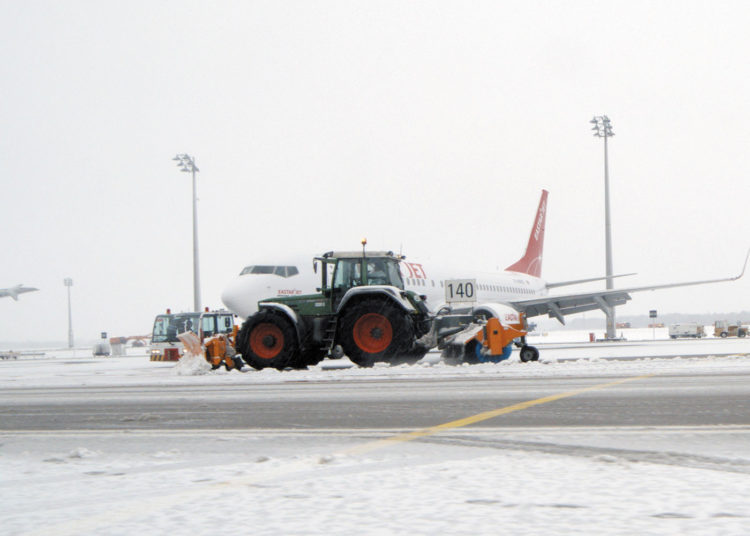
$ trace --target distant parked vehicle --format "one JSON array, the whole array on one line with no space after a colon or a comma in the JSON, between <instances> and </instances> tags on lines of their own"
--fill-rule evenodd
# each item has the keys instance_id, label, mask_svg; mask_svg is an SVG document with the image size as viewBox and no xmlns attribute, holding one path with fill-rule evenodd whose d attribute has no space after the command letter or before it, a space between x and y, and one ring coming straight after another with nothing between
<instances>
[{"instance_id":1,"label":"distant parked vehicle","mask_svg":"<svg viewBox=\"0 0 750 536\"><path fill-rule=\"evenodd\" d=\"M748 332L748 327L739 322L732 324L725 320L716 321L714 327L714 336L723 338L730 337L736 337L743 338L747 336Z\"/></svg>"},{"instance_id":2,"label":"distant parked vehicle","mask_svg":"<svg viewBox=\"0 0 750 536\"><path fill-rule=\"evenodd\" d=\"M683 323L673 324L669 326L669 334L670 338L675 339L682 337L689 338L701 338L705 336L704 325L693 322L688 323Z\"/></svg>"}]
</instances>

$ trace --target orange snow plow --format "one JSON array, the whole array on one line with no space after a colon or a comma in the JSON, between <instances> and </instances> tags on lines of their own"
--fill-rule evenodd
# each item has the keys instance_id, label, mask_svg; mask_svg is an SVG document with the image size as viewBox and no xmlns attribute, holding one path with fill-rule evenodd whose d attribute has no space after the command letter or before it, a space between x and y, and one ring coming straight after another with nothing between
<instances>
[{"instance_id":1,"label":"orange snow plow","mask_svg":"<svg viewBox=\"0 0 750 536\"><path fill-rule=\"evenodd\" d=\"M244 364L241 358L236 353L229 339L226 335L217 335L206 340L202 345L198 336L192 332L184 332L177 336L184 346L185 354L188 355L198 356L203 355L212 367L212 369L216 369L223 365L228 370L234 369L241 370Z\"/></svg>"},{"instance_id":2,"label":"orange snow plow","mask_svg":"<svg viewBox=\"0 0 750 536\"><path fill-rule=\"evenodd\" d=\"M178 361L188 348L193 355L203 355L214 369L224 366L229 370L234 368L240 370L244 363L235 351L234 344L238 330L233 320L233 315L226 311L207 311L200 313L181 313L173 314L168 309L166 314L157 315L154 325L151 348L151 361ZM188 334L193 337L183 337Z\"/></svg>"},{"instance_id":3,"label":"orange snow plow","mask_svg":"<svg viewBox=\"0 0 750 536\"><path fill-rule=\"evenodd\" d=\"M528 333L519 325L504 326L497 318L491 317L486 322L475 323L448 339L446 343L442 346L444 359L458 359L466 363L498 362L509 359L514 342L518 339L523 339ZM525 362L538 360L539 354L537 348L523 344L520 351L520 360Z\"/></svg>"}]
</instances>

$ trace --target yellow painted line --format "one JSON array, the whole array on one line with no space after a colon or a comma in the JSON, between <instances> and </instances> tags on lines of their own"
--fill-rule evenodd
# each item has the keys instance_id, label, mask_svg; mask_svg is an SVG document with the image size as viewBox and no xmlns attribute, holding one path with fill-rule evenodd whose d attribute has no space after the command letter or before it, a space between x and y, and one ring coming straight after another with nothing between
<instances>
[{"instance_id":1,"label":"yellow painted line","mask_svg":"<svg viewBox=\"0 0 750 536\"><path fill-rule=\"evenodd\" d=\"M257 474L189 489L159 497L149 497L147 501L137 500L130 501L118 509L88 516L81 519L70 520L38 528L23 534L27 536L35 535L39 536L53 533L58 536L78 534L119 523L140 515L144 515L159 511L197 497L204 497L207 492L216 489L253 484L311 469L314 462L302 460L294 460L287 465ZM574 396L583 393L603 389L628 382L652 377L652 374L628 378L544 397L481 413L461 419L423 429L388 437L336 452L335 455L359 455L423 437L434 435L440 432L463 427L527 408Z\"/></svg>"},{"instance_id":2,"label":"yellow painted line","mask_svg":"<svg viewBox=\"0 0 750 536\"><path fill-rule=\"evenodd\" d=\"M427 428L393 436L383 439L359 445L343 451L342 454L349 455L359 455L396 444L410 441L423 437L434 435L444 431L463 427L531 407L571 397L587 392L604 389L613 386L654 376L654 374L627 378L603 384L599 384L585 388L553 395L508 406Z\"/></svg>"}]
</instances>

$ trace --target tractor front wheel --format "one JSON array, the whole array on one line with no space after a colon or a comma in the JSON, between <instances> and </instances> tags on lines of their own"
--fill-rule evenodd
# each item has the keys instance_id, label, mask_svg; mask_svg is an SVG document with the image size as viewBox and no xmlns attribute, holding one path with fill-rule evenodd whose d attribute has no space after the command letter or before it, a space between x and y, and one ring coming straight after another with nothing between
<instances>
[{"instance_id":1,"label":"tractor front wheel","mask_svg":"<svg viewBox=\"0 0 750 536\"><path fill-rule=\"evenodd\" d=\"M287 318L276 312L267 310L262 310L246 320L237 336L237 349L241 352L243 361L258 370L271 367L280 370L296 365L296 359L299 353L295 328Z\"/></svg>"},{"instance_id":2,"label":"tractor front wheel","mask_svg":"<svg viewBox=\"0 0 750 536\"><path fill-rule=\"evenodd\" d=\"M369 299L354 305L344 313L340 326L339 339L344 352L352 362L363 367L371 367L377 361L390 361L407 355L411 348L414 337L413 323L406 313L393 304L386 301Z\"/></svg>"}]
</instances>

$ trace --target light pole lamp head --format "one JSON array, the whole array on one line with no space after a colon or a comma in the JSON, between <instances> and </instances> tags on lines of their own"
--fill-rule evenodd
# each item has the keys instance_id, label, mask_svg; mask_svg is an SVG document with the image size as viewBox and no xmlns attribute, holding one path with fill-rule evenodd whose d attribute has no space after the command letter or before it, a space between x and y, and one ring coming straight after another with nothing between
<instances>
[{"instance_id":1,"label":"light pole lamp head","mask_svg":"<svg viewBox=\"0 0 750 536\"><path fill-rule=\"evenodd\" d=\"M177 162L177 167L180 167L182 172L199 172L200 170L196 167L195 163L195 159L186 153L177 154L172 160Z\"/></svg>"},{"instance_id":2,"label":"light pole lamp head","mask_svg":"<svg viewBox=\"0 0 750 536\"><path fill-rule=\"evenodd\" d=\"M592 128L595 137L609 137L614 136L610 119L605 115L600 116L596 116L591 120L589 122L594 125Z\"/></svg>"},{"instance_id":3,"label":"light pole lamp head","mask_svg":"<svg viewBox=\"0 0 750 536\"><path fill-rule=\"evenodd\" d=\"M67 287L71 287L73 286L73 282L71 278L65 278L64 281L64 285Z\"/></svg>"}]
</instances>

